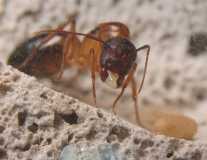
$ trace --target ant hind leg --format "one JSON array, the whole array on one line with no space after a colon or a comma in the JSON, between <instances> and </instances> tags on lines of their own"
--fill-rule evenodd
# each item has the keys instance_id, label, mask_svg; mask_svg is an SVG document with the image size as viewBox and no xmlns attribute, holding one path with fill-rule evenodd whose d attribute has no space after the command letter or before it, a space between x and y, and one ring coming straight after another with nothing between
<instances>
[{"instance_id":1,"label":"ant hind leg","mask_svg":"<svg viewBox=\"0 0 207 160\"><path fill-rule=\"evenodd\" d=\"M40 44L32 49L32 52L25 60L18 68L21 70L25 68L35 57L38 53L37 50L43 46L43 45L47 43L58 34L55 32L51 33L47 33L49 34L41 41L40 40ZM75 27L75 15L73 16L74 15L70 16L68 22L65 23L58 26L55 30L56 31L62 31L67 25L71 24L71 28L74 29ZM41 32L38 33L38 31L35 35L41 34Z\"/></svg>"}]
</instances>

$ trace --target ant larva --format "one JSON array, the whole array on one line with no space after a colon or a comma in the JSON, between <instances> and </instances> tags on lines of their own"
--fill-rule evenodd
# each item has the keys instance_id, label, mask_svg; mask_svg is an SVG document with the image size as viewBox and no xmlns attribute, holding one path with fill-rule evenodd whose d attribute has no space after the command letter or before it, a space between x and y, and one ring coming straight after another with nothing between
<instances>
[{"instance_id":1,"label":"ant larva","mask_svg":"<svg viewBox=\"0 0 207 160\"><path fill-rule=\"evenodd\" d=\"M93 98L96 105L96 89L95 87L96 73L99 73L101 80L106 83L111 87L116 88L121 88L121 91L113 103L113 112L116 113L116 104L123 94L126 87L131 83L132 93L135 108L137 124L140 124L140 122L137 99L143 85L146 73L148 60L150 49L150 45L144 45L138 48L137 49L130 40L128 27L120 22L108 22L99 24L98 26L87 34L79 33L75 31L75 20L73 16L66 24L60 26L56 29L52 30L45 30L38 33L34 37L27 40L18 46L8 59L8 63L22 71L32 75L56 75L60 78L66 66L77 66L81 69L91 69L91 74L93 90ZM139 88L134 78L134 74L137 67L136 59L137 57L137 52L144 49L148 50L146 55L144 73ZM43 47L55 37L60 37L59 41L51 45ZM81 42L77 36L83 36L84 38ZM69 32L64 29L69 25L70 27Z\"/></svg>"}]
</instances>

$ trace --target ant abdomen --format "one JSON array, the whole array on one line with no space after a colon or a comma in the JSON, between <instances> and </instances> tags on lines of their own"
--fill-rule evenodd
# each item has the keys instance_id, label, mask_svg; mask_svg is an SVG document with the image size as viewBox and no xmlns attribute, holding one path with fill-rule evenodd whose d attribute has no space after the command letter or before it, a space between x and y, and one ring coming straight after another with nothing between
<instances>
[{"instance_id":1,"label":"ant abdomen","mask_svg":"<svg viewBox=\"0 0 207 160\"><path fill-rule=\"evenodd\" d=\"M129 72L132 66L135 62L136 58L137 55L135 46L131 43L128 39L119 37L115 37L108 40L103 44L102 53L101 51L100 61L101 71L100 76L102 80L114 88L120 88L122 84L125 77Z\"/></svg>"},{"instance_id":2,"label":"ant abdomen","mask_svg":"<svg viewBox=\"0 0 207 160\"><path fill-rule=\"evenodd\" d=\"M62 50L62 46L58 43L38 49L38 46L43 42L41 41L49 35L44 33L39 35L38 35L27 40L22 43L18 46L16 48L11 54L8 59L7 64L11 65L16 68L18 68L22 71L28 74L37 76L51 74L57 73L59 69L61 64ZM21 68L21 66L24 62L32 53L35 47L36 48L38 53L31 62L26 65L25 67Z\"/></svg>"},{"instance_id":3,"label":"ant abdomen","mask_svg":"<svg viewBox=\"0 0 207 160\"><path fill-rule=\"evenodd\" d=\"M7 63L8 64L13 66L17 68L22 64L29 55L30 54L31 54L33 48L37 46L42 42L40 41L48 35L46 34L41 34L39 35L26 40L16 47L9 57Z\"/></svg>"}]
</instances>

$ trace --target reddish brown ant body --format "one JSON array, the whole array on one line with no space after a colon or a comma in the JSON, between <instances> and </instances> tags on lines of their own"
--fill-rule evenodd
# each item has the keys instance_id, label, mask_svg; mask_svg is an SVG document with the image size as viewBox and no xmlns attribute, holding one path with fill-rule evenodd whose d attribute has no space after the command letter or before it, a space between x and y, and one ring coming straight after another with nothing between
<instances>
[{"instance_id":1,"label":"reddish brown ant body","mask_svg":"<svg viewBox=\"0 0 207 160\"><path fill-rule=\"evenodd\" d=\"M132 86L132 96L135 104L136 118L138 125L140 122L138 108L137 97L142 88L147 68L147 63L150 50L150 45L145 45L136 49L132 42L131 43L127 26L119 22L108 22L99 24L97 27L87 34L79 33L75 31L75 20L73 19L66 24L58 27L58 29L41 31L34 37L21 44L11 55L8 61L8 63L27 73L34 75L45 74L52 75L56 74L60 76L66 66L77 66L81 69L89 68L91 72L93 91L94 102L96 103L96 94L95 85L96 73L99 73L102 81L114 88L121 88L121 91L113 103L113 112L116 113L115 108L116 104L124 92L125 89L130 82ZM136 59L137 57L137 52L144 49L148 50L146 56L144 73L139 89L133 76L137 67ZM57 35L61 40L51 46L42 47ZM77 36L85 36L81 43ZM70 30L66 32L65 27L70 24Z\"/></svg>"}]
</instances>

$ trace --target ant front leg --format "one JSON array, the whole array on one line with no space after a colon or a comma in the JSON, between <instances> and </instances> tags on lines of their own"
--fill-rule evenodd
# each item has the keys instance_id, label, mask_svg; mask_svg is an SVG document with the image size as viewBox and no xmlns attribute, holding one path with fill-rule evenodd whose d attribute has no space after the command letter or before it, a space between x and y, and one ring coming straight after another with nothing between
<instances>
[{"instance_id":1,"label":"ant front leg","mask_svg":"<svg viewBox=\"0 0 207 160\"><path fill-rule=\"evenodd\" d=\"M133 75L137 67L137 66L136 62L132 67L130 71L127 76L127 77L124 82L120 93L115 100L112 107L113 113L116 114L116 104L123 94L125 90L129 83L129 81L130 83L133 77Z\"/></svg>"},{"instance_id":2,"label":"ant front leg","mask_svg":"<svg viewBox=\"0 0 207 160\"><path fill-rule=\"evenodd\" d=\"M137 52L144 49L147 49L147 53L145 61L144 71L144 75L143 75L141 83L139 88L137 90L137 85L135 80L133 76L131 80L132 94L132 99L133 97L135 111L136 121L139 126L142 126L140 118L140 114L138 100L138 95L141 91L143 86L146 74L148 61L150 51L150 47L149 45L145 45L135 50L137 51Z\"/></svg>"},{"instance_id":3,"label":"ant front leg","mask_svg":"<svg viewBox=\"0 0 207 160\"><path fill-rule=\"evenodd\" d=\"M93 95L94 103L96 107L96 91L95 82L96 78L95 73L96 75L95 71L96 73L96 63L95 59L96 61L95 57L95 53L94 49L90 49L90 55L92 60L91 63L92 61L91 66L91 75L92 81Z\"/></svg>"},{"instance_id":4,"label":"ant front leg","mask_svg":"<svg viewBox=\"0 0 207 160\"><path fill-rule=\"evenodd\" d=\"M135 111L136 121L139 126L142 126L140 118L140 114L138 101L137 86L136 82L133 76L131 83L132 95L132 96L134 103L134 107Z\"/></svg>"},{"instance_id":5,"label":"ant front leg","mask_svg":"<svg viewBox=\"0 0 207 160\"><path fill-rule=\"evenodd\" d=\"M150 46L149 45L145 45L141 47L136 49L137 53L138 52L141 50L146 49L147 50L146 55L145 64L144 68L144 72L140 86L138 90L137 89L138 94L141 92L144 82L147 70L148 58L149 60Z\"/></svg>"}]
</instances>

